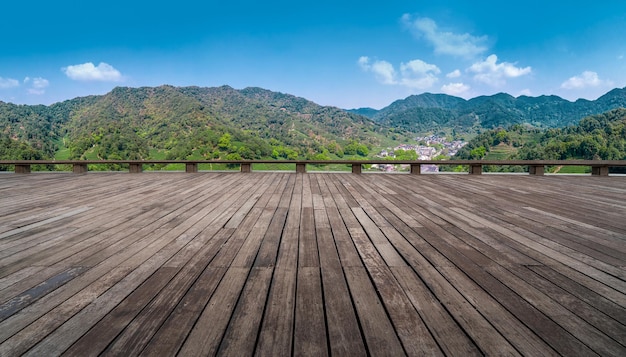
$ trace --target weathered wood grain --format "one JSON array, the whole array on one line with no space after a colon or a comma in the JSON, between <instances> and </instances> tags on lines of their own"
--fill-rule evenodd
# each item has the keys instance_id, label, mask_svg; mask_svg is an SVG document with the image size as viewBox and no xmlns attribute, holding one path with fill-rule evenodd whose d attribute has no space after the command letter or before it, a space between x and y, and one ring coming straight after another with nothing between
<instances>
[{"instance_id":1,"label":"weathered wood grain","mask_svg":"<svg viewBox=\"0 0 626 357\"><path fill-rule=\"evenodd\" d=\"M138 175L118 173L3 175L0 179L0 356L111 355L171 356L176 355L330 355L351 356L374 355L591 355L626 356L626 181L622 177L494 175L398 175L267 172L235 173L145 173Z\"/></svg>"}]
</instances>

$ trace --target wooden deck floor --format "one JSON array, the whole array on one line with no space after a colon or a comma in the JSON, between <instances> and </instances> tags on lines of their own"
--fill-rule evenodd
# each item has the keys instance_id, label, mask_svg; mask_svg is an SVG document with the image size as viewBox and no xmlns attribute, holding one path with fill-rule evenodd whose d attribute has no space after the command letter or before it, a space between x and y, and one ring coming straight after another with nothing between
<instances>
[{"instance_id":1,"label":"wooden deck floor","mask_svg":"<svg viewBox=\"0 0 626 357\"><path fill-rule=\"evenodd\" d=\"M84 175L60 174L0 175L0 356L176 355L187 356L214 355L334 355L338 356L509 355L626 356L626 177L420 175L253 173L186 173L92 174Z\"/></svg>"}]
</instances>

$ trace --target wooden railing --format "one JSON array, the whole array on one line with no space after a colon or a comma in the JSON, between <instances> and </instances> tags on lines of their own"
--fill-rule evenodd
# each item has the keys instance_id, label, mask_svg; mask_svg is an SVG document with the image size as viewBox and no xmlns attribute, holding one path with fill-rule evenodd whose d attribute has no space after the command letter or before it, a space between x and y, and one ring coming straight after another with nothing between
<instances>
[{"instance_id":1,"label":"wooden railing","mask_svg":"<svg viewBox=\"0 0 626 357\"><path fill-rule=\"evenodd\" d=\"M626 167L626 160L508 160L504 161L496 160L446 160L394 161L380 159L376 160L329 160L325 161L305 160L0 160L0 165L14 165L16 173L31 173L31 165L72 165L73 173L88 173L88 165L128 165L130 173L139 173L143 171L143 165L156 164L164 165L171 164L185 164L185 171L189 173L198 172L198 164L220 164L239 165L241 172L252 172L252 164L295 164L297 174L306 172L306 165L349 165L352 169L352 173L361 174L363 165L385 164L410 166L410 174L421 174L421 165L463 165L469 167L469 174L480 175L485 165L508 166L526 166L530 175L543 175L545 171L545 166L582 166L591 167L591 175L607 176L609 172L609 167Z\"/></svg>"}]
</instances>

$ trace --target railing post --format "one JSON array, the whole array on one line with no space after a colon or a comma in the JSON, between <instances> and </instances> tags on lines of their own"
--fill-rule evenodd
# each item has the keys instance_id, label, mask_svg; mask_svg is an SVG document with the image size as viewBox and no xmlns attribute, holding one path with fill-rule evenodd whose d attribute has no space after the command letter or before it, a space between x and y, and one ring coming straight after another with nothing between
<instances>
[{"instance_id":1,"label":"railing post","mask_svg":"<svg viewBox=\"0 0 626 357\"><path fill-rule=\"evenodd\" d=\"M31 173L31 168L30 164L15 164L15 173L23 174L27 174Z\"/></svg>"},{"instance_id":2,"label":"railing post","mask_svg":"<svg viewBox=\"0 0 626 357\"><path fill-rule=\"evenodd\" d=\"M129 172L132 173L141 173L143 169L142 164L143 163L130 163L129 166Z\"/></svg>"},{"instance_id":3,"label":"railing post","mask_svg":"<svg viewBox=\"0 0 626 357\"><path fill-rule=\"evenodd\" d=\"M74 163L73 166L73 173L78 174L88 173L88 168L87 164L79 163Z\"/></svg>"},{"instance_id":4,"label":"railing post","mask_svg":"<svg viewBox=\"0 0 626 357\"><path fill-rule=\"evenodd\" d=\"M361 174L362 170L362 166L361 163L352 163L352 173L355 174Z\"/></svg>"},{"instance_id":5,"label":"railing post","mask_svg":"<svg viewBox=\"0 0 626 357\"><path fill-rule=\"evenodd\" d=\"M482 164L470 164L469 174L474 175L481 175L482 173Z\"/></svg>"},{"instance_id":6,"label":"railing post","mask_svg":"<svg viewBox=\"0 0 626 357\"><path fill-rule=\"evenodd\" d=\"M607 166L592 166L592 175L597 176L608 176L609 174L609 167Z\"/></svg>"},{"instance_id":7,"label":"railing post","mask_svg":"<svg viewBox=\"0 0 626 357\"><path fill-rule=\"evenodd\" d=\"M240 166L241 172L244 173L250 173L252 171L250 163L241 163Z\"/></svg>"},{"instance_id":8,"label":"railing post","mask_svg":"<svg viewBox=\"0 0 626 357\"><path fill-rule=\"evenodd\" d=\"M296 173L306 173L306 164L304 163L296 163Z\"/></svg>"},{"instance_id":9,"label":"railing post","mask_svg":"<svg viewBox=\"0 0 626 357\"><path fill-rule=\"evenodd\" d=\"M410 164L410 174L416 175L420 175L421 173L421 164Z\"/></svg>"},{"instance_id":10,"label":"railing post","mask_svg":"<svg viewBox=\"0 0 626 357\"><path fill-rule=\"evenodd\" d=\"M198 171L198 164L196 163L186 163L185 169L186 167L186 173L197 173Z\"/></svg>"},{"instance_id":11,"label":"railing post","mask_svg":"<svg viewBox=\"0 0 626 357\"><path fill-rule=\"evenodd\" d=\"M544 175L544 171L545 169L544 165L530 165L529 168L529 174L532 175L537 175L541 176Z\"/></svg>"}]
</instances>

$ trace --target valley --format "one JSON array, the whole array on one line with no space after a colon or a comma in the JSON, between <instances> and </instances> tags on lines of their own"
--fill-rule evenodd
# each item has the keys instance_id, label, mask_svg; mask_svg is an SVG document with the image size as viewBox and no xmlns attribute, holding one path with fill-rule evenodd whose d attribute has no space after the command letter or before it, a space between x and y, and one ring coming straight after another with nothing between
<instances>
[{"instance_id":1,"label":"valley","mask_svg":"<svg viewBox=\"0 0 626 357\"><path fill-rule=\"evenodd\" d=\"M466 100L448 95L426 93L399 100L380 110L365 108L351 110L322 106L303 98L259 88L234 89L228 86L216 87L177 87L166 85L157 87L118 87L105 95L81 97L47 106L39 105L18 105L0 102L0 159L147 160L242 160L267 159L286 160L332 160L369 158L389 152L403 159L449 157L459 149L458 158L504 159L508 158L539 159L585 158L624 159L622 126L618 121L624 113L609 111L626 106L626 88L612 90L594 101L582 100L571 102L555 96L515 97L503 93ZM585 140L573 140L568 128L593 115L611 115L618 117L615 125L607 127L612 120L595 120ZM565 135L538 149L533 146L539 139L557 133ZM460 146L446 152L438 146L461 141L469 142L462 150ZM437 138L442 142L425 145L424 138ZM577 143L584 146L580 151L571 148ZM616 144L607 145L606 140Z\"/></svg>"}]
</instances>

